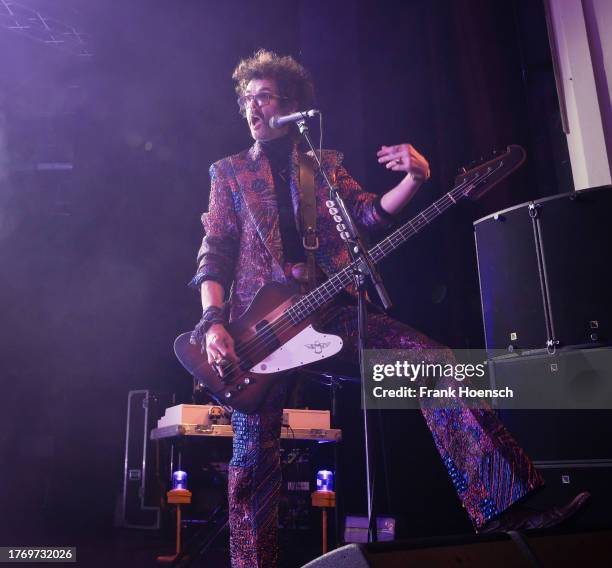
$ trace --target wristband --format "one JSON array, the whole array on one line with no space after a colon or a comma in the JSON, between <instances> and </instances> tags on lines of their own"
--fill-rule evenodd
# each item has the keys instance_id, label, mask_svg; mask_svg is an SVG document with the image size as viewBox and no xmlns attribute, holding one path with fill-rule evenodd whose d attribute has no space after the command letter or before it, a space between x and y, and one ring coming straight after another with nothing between
<instances>
[{"instance_id":1,"label":"wristband","mask_svg":"<svg viewBox=\"0 0 612 568\"><path fill-rule=\"evenodd\" d=\"M375 213L381 221L388 223L392 223L395 219L394 215L393 215L388 212L383 208L381 203L382 199L382 196L379 196L374 199L373 205Z\"/></svg>"},{"instance_id":2,"label":"wristband","mask_svg":"<svg viewBox=\"0 0 612 568\"><path fill-rule=\"evenodd\" d=\"M204 337L211 326L218 323L225 324L226 321L224 309L216 306L210 306L203 311L202 317L196 326L190 338L190 343L195 345L196 344L204 345Z\"/></svg>"}]
</instances>

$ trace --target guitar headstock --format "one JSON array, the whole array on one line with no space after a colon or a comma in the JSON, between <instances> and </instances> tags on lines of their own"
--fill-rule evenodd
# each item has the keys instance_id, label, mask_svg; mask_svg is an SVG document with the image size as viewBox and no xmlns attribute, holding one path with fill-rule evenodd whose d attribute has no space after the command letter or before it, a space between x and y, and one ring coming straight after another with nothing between
<instances>
[{"instance_id":1,"label":"guitar headstock","mask_svg":"<svg viewBox=\"0 0 612 568\"><path fill-rule=\"evenodd\" d=\"M521 166L525 160L526 156L525 150L520 145L509 145L504 152L498 153L494 152L493 157L477 165L470 164L467 168L462 168L461 172L455 179L455 191L460 191L463 195L473 200L479 199L495 185Z\"/></svg>"}]
</instances>

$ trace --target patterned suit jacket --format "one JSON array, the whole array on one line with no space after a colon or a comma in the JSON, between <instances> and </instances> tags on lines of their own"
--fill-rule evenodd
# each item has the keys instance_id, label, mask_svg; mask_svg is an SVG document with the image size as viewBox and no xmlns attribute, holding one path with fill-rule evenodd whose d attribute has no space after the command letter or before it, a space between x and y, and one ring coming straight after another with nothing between
<instances>
[{"instance_id":1,"label":"patterned suit jacket","mask_svg":"<svg viewBox=\"0 0 612 568\"><path fill-rule=\"evenodd\" d=\"M235 319L245 311L257 292L264 284L275 281L283 283L288 282L283 269L284 262L277 203L271 168L260 143L256 142L250 149L220 160L210 167L211 187L208 211L201 216L205 234L197 256L197 272L189 284L197 289L204 280L211 279L220 282L229 293L230 318ZM385 216L376 203L378 195L364 191L342 165L343 154L332 150L323 150L322 163L329 178L335 185L360 228L368 230L387 227L391 222L390 216ZM329 192L321 175L317 173L314 178L317 204L317 231L321 245L316 255L319 266L329 277L349 263L349 255L325 206ZM299 172L297 147L294 147L291 158L289 185L296 219L299 206Z\"/></svg>"}]
</instances>

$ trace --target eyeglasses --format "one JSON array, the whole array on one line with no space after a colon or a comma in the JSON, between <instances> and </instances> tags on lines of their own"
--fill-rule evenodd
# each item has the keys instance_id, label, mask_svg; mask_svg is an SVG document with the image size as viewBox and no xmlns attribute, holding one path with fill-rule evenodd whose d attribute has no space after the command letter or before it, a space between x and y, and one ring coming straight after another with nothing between
<instances>
[{"instance_id":1,"label":"eyeglasses","mask_svg":"<svg viewBox=\"0 0 612 568\"><path fill-rule=\"evenodd\" d=\"M240 110L244 111L248 105L255 101L258 107L262 107L269 104L270 104L272 98L280 100L287 100L289 98L278 95L271 93L266 92L262 92L254 95L250 94L241 96L237 100Z\"/></svg>"}]
</instances>

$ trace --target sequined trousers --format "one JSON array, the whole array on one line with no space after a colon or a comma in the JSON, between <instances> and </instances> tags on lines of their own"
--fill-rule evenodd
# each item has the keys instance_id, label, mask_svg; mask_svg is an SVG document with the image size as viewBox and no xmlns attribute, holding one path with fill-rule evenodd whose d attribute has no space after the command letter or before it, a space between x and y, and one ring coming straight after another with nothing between
<instances>
[{"instance_id":1,"label":"sequined trousers","mask_svg":"<svg viewBox=\"0 0 612 568\"><path fill-rule=\"evenodd\" d=\"M491 410L461 407L446 409L421 407L421 411L452 482L475 528L480 528L530 491L542 485L543 481L524 452ZM285 390L283 381L278 381L258 413L250 415L234 412L232 419L234 434L233 456L230 463L228 488L229 496L230 548L233 568L275 568L278 560L277 526L278 522L278 505L281 487L280 450L280 436ZM368 346L373 349L409 349L416 363L426 359L433 348L439 357L442 347L418 331L383 314L373 314L368 317ZM324 330L344 336L350 354L357 332L356 309L346 306L336 310L333 322L324 326ZM452 361L452 354L448 350L448 359Z\"/></svg>"}]
</instances>

